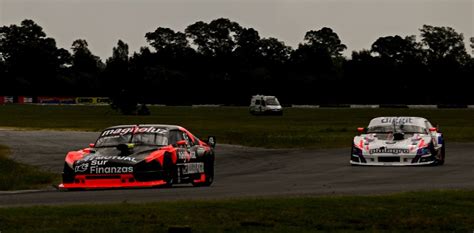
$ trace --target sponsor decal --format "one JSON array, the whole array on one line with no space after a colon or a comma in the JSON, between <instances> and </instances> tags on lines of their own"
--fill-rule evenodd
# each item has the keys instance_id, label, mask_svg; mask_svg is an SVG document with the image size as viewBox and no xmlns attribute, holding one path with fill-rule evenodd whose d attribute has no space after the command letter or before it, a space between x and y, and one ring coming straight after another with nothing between
<instances>
[{"instance_id":1,"label":"sponsor decal","mask_svg":"<svg viewBox=\"0 0 474 233\"><path fill-rule=\"evenodd\" d=\"M159 128L151 127L130 127L128 128L120 128L107 130L103 132L102 133L100 137L115 135L122 135L132 133L134 134L139 133L149 133L164 134L168 131L167 130Z\"/></svg>"},{"instance_id":2,"label":"sponsor decal","mask_svg":"<svg viewBox=\"0 0 474 233\"><path fill-rule=\"evenodd\" d=\"M181 160L189 161L191 159L195 159L196 157L196 153L195 151L191 151L190 153L186 151L181 150L179 151L178 152L178 159L183 159Z\"/></svg>"},{"instance_id":3,"label":"sponsor decal","mask_svg":"<svg viewBox=\"0 0 474 233\"><path fill-rule=\"evenodd\" d=\"M91 160L90 163L85 163L79 164L74 167L74 171L77 173L81 173L100 174L111 174L128 173L132 173L133 171L133 167L131 166L122 166L106 167L106 165L108 161L102 160Z\"/></svg>"},{"instance_id":4,"label":"sponsor decal","mask_svg":"<svg viewBox=\"0 0 474 233\"><path fill-rule=\"evenodd\" d=\"M388 148L383 147L375 149L370 149L369 152L370 154L379 153L396 154L405 153L409 153L409 149L395 148Z\"/></svg>"},{"instance_id":5,"label":"sponsor decal","mask_svg":"<svg viewBox=\"0 0 474 233\"><path fill-rule=\"evenodd\" d=\"M384 123L407 124L413 123L413 119L410 117L386 117L388 118L383 118L381 121L381 123Z\"/></svg>"},{"instance_id":6,"label":"sponsor decal","mask_svg":"<svg viewBox=\"0 0 474 233\"><path fill-rule=\"evenodd\" d=\"M89 166L89 164L87 163L86 163L79 165L75 166L74 171L77 173L82 173L86 171L87 171L87 170Z\"/></svg>"},{"instance_id":7,"label":"sponsor decal","mask_svg":"<svg viewBox=\"0 0 474 233\"><path fill-rule=\"evenodd\" d=\"M190 163L184 164L182 168L181 169L183 175L189 174L202 173L204 172L204 163L200 162L201 163Z\"/></svg>"},{"instance_id":8,"label":"sponsor decal","mask_svg":"<svg viewBox=\"0 0 474 233\"><path fill-rule=\"evenodd\" d=\"M90 156L85 158L81 160L78 161L81 162L86 162L96 160L112 160L127 161L137 163L135 162L139 162L135 159L137 158L126 156L104 156L99 155L95 156Z\"/></svg>"},{"instance_id":9,"label":"sponsor decal","mask_svg":"<svg viewBox=\"0 0 474 233\"><path fill-rule=\"evenodd\" d=\"M77 173L103 174L133 173L133 166L127 166L125 163L124 166L119 166L107 167L109 160L121 161L126 162L137 163L137 159L133 157L123 156L105 156L98 155L94 156L90 156L78 161L75 167L74 166L74 171Z\"/></svg>"},{"instance_id":10,"label":"sponsor decal","mask_svg":"<svg viewBox=\"0 0 474 233\"><path fill-rule=\"evenodd\" d=\"M133 167L129 166L121 167L105 167L95 166L91 166L90 169L90 173L93 174L111 174L128 173L132 173L133 171Z\"/></svg>"}]
</instances>

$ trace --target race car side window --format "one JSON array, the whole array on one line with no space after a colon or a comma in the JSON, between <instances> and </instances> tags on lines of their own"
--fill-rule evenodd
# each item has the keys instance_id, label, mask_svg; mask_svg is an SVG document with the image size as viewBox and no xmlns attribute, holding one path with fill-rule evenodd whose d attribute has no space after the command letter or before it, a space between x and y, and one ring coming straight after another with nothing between
<instances>
[{"instance_id":1,"label":"race car side window","mask_svg":"<svg viewBox=\"0 0 474 233\"><path fill-rule=\"evenodd\" d=\"M425 133L428 133L428 130L433 127L429 121L425 121L425 127L426 125Z\"/></svg>"},{"instance_id":2,"label":"race car side window","mask_svg":"<svg viewBox=\"0 0 474 233\"><path fill-rule=\"evenodd\" d=\"M189 132L188 133L189 136L192 140L194 145L200 144L199 143L199 139L195 136Z\"/></svg>"},{"instance_id":3,"label":"race car side window","mask_svg":"<svg viewBox=\"0 0 474 233\"><path fill-rule=\"evenodd\" d=\"M191 137L193 136L188 134L184 131L182 131L182 135L184 139L185 141L186 139L186 141L189 146L193 146L195 145L194 141L195 141L193 137Z\"/></svg>"},{"instance_id":4,"label":"race car side window","mask_svg":"<svg viewBox=\"0 0 474 233\"><path fill-rule=\"evenodd\" d=\"M429 128L433 127L429 121L425 121L426 127L426 128L430 129Z\"/></svg>"},{"instance_id":5,"label":"race car side window","mask_svg":"<svg viewBox=\"0 0 474 233\"><path fill-rule=\"evenodd\" d=\"M172 130L170 131L169 132L169 144L173 145L177 143L178 141L183 140L184 140L184 138L182 132L178 130Z\"/></svg>"}]
</instances>

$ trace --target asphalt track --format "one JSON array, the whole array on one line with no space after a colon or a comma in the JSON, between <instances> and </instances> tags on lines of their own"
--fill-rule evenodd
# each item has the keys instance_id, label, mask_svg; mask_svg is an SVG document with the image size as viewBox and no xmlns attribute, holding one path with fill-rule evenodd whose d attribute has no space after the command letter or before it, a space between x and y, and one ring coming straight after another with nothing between
<instances>
[{"instance_id":1,"label":"asphalt track","mask_svg":"<svg viewBox=\"0 0 474 233\"><path fill-rule=\"evenodd\" d=\"M212 199L271 196L344 195L384 194L397 192L444 189L474 189L474 143L449 143L447 147L447 160L445 166L435 167L355 167L349 165L349 148L317 150L286 150L266 149L218 144L216 148L216 175L214 184L210 187L193 187L189 185L177 185L172 188L132 189L62 192L52 188L38 191L16 192L0 192L0 207L26 205L43 205L113 203L125 202L130 203L169 200ZM65 153L70 150L79 149L94 141L99 133L87 132L55 131L16 131L0 129L0 144L9 146L13 152L12 157L16 160L60 173L63 165Z\"/></svg>"}]
</instances>

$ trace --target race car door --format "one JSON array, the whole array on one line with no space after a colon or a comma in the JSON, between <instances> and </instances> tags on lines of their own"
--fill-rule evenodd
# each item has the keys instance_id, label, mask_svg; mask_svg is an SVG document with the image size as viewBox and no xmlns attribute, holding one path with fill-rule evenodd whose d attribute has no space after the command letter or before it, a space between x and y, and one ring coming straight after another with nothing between
<instances>
[{"instance_id":1,"label":"race car door","mask_svg":"<svg viewBox=\"0 0 474 233\"><path fill-rule=\"evenodd\" d=\"M179 130L174 130L169 132L171 137L176 137L177 147L177 173L178 183L187 183L199 178L200 174L204 172L204 162L198 161L197 152L199 146L193 137L186 132Z\"/></svg>"}]
</instances>

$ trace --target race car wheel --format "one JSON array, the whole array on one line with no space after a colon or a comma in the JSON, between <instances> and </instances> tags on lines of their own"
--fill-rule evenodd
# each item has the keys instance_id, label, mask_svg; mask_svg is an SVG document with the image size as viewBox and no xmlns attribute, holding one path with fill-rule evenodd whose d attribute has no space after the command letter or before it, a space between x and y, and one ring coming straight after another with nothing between
<instances>
[{"instance_id":1,"label":"race car wheel","mask_svg":"<svg viewBox=\"0 0 474 233\"><path fill-rule=\"evenodd\" d=\"M205 182L201 182L197 183L196 182L192 182L193 186L197 186L195 187L202 186L209 186L213 183L214 177L214 154L207 156L208 157L205 162L204 166L204 170L206 178Z\"/></svg>"},{"instance_id":2,"label":"race car wheel","mask_svg":"<svg viewBox=\"0 0 474 233\"><path fill-rule=\"evenodd\" d=\"M173 163L171 156L167 151L164 156L163 163L163 168L164 176L163 178L165 182L166 182L165 187L172 187L173 183L174 183L175 171L176 170L175 167L176 167Z\"/></svg>"},{"instance_id":3,"label":"race car wheel","mask_svg":"<svg viewBox=\"0 0 474 233\"><path fill-rule=\"evenodd\" d=\"M443 145L440 152L440 158L438 159L437 160L436 164L439 165L444 165L445 159L445 142L443 142Z\"/></svg>"},{"instance_id":4,"label":"race car wheel","mask_svg":"<svg viewBox=\"0 0 474 233\"><path fill-rule=\"evenodd\" d=\"M64 163L63 173L62 174L62 178L64 183L71 183L75 180L74 179L75 174L73 169L66 163Z\"/></svg>"}]
</instances>

